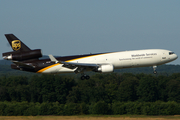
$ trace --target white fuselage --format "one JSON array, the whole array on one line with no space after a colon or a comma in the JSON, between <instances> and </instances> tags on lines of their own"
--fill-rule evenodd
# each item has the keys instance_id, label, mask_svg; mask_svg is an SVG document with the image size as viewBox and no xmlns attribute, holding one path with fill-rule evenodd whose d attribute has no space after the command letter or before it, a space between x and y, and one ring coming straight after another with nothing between
<instances>
[{"instance_id":1,"label":"white fuselage","mask_svg":"<svg viewBox=\"0 0 180 120\"><path fill-rule=\"evenodd\" d=\"M164 64L172 61L176 59L177 59L178 56L171 51L167 50L159 49L146 49L148 50L143 50L125 51L119 52L103 53L101 54L84 57L79 58L70 60L65 62L83 63L91 64L89 63L96 64L101 64L99 65L108 64L112 64L114 68L114 69L129 68L140 67L155 66ZM57 63L59 64L53 65L53 66L43 70L41 73L61 73L74 72L75 69L70 69L62 66L62 64L61 64Z\"/></svg>"}]
</instances>

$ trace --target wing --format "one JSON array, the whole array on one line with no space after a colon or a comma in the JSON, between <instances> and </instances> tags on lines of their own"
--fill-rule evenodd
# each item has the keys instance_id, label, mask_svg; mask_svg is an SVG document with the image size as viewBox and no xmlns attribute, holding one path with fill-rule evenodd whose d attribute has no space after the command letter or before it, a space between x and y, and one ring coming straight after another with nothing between
<instances>
[{"instance_id":1,"label":"wing","mask_svg":"<svg viewBox=\"0 0 180 120\"><path fill-rule=\"evenodd\" d=\"M50 60L57 63L63 64L63 68L64 67L71 69L75 69L75 68L77 69L73 72L78 73L88 70L94 71L101 65L97 64L83 63L78 63L70 62L58 61L54 56L50 55L49 56Z\"/></svg>"},{"instance_id":2,"label":"wing","mask_svg":"<svg viewBox=\"0 0 180 120\"><path fill-rule=\"evenodd\" d=\"M94 71L100 66L97 64L92 64L84 63L80 63L66 62L61 61L61 65L62 63L64 68L65 67L72 69L78 68L73 72L78 73L85 71L92 70L90 71Z\"/></svg>"}]
</instances>

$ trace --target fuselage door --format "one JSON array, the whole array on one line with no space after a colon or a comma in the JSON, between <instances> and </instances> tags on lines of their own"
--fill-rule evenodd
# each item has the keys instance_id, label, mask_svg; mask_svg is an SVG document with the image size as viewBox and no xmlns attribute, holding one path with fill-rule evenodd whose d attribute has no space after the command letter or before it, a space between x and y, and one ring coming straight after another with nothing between
<instances>
[{"instance_id":1,"label":"fuselage door","mask_svg":"<svg viewBox=\"0 0 180 120\"><path fill-rule=\"evenodd\" d=\"M162 52L161 61L163 61L167 59L167 53L166 52Z\"/></svg>"}]
</instances>

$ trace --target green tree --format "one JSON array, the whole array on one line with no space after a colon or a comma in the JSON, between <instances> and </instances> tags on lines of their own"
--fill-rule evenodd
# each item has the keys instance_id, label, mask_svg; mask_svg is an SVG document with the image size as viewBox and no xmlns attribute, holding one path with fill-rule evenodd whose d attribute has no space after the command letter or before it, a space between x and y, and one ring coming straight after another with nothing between
<instances>
[{"instance_id":1,"label":"green tree","mask_svg":"<svg viewBox=\"0 0 180 120\"><path fill-rule=\"evenodd\" d=\"M166 88L167 86L167 82L169 81L169 77L165 76L159 76L157 77L158 83L158 87L157 85L158 93L159 98L158 96L159 99L157 100L166 101L167 101L168 96Z\"/></svg>"},{"instance_id":2,"label":"green tree","mask_svg":"<svg viewBox=\"0 0 180 120\"><path fill-rule=\"evenodd\" d=\"M158 93L157 86L157 82L156 78L150 75L148 75L142 78L141 79L139 82L139 86L137 88L137 94L139 98L138 100L141 101L149 102L153 102L157 100L158 100Z\"/></svg>"},{"instance_id":3,"label":"green tree","mask_svg":"<svg viewBox=\"0 0 180 120\"><path fill-rule=\"evenodd\" d=\"M178 80L169 80L171 81L167 82L166 90L168 95L168 99L166 100L170 101L173 101L180 102L180 81Z\"/></svg>"},{"instance_id":4,"label":"green tree","mask_svg":"<svg viewBox=\"0 0 180 120\"><path fill-rule=\"evenodd\" d=\"M72 91L72 87L75 86L76 86L76 84L74 80L75 79L58 76L55 76L55 80L54 85L55 92L54 92L56 95L56 101L57 101L61 104L65 104L67 100L67 96L68 96L70 91Z\"/></svg>"},{"instance_id":5,"label":"green tree","mask_svg":"<svg viewBox=\"0 0 180 120\"><path fill-rule=\"evenodd\" d=\"M91 105L90 113L93 114L110 114L109 111L110 111L109 108L108 104L103 101L98 101L98 102Z\"/></svg>"},{"instance_id":6,"label":"green tree","mask_svg":"<svg viewBox=\"0 0 180 120\"><path fill-rule=\"evenodd\" d=\"M44 75L38 76L36 75L32 77L30 81L31 100L33 102L54 102L58 101L61 105L62 104L66 103L66 97L68 96L69 92L70 91L71 91L73 86L75 86L75 82L74 79L62 76L62 77L58 75Z\"/></svg>"},{"instance_id":7,"label":"green tree","mask_svg":"<svg viewBox=\"0 0 180 120\"><path fill-rule=\"evenodd\" d=\"M117 96L117 100L120 101L136 101L137 99L137 93L138 79L135 77L126 77L126 79L122 82L121 83L118 89Z\"/></svg>"}]
</instances>

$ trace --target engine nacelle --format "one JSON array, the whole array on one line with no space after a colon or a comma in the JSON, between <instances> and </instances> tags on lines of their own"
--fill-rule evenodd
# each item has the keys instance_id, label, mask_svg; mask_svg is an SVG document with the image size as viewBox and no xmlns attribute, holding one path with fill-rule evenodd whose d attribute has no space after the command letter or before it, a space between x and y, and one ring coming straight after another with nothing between
<instances>
[{"instance_id":1,"label":"engine nacelle","mask_svg":"<svg viewBox=\"0 0 180 120\"><path fill-rule=\"evenodd\" d=\"M37 49L29 51L17 52L11 52L3 53L3 58L7 60L15 60L20 61L25 60L38 58L42 57L42 54L41 49Z\"/></svg>"},{"instance_id":2,"label":"engine nacelle","mask_svg":"<svg viewBox=\"0 0 180 120\"><path fill-rule=\"evenodd\" d=\"M109 64L105 65L101 65L101 66L97 68L97 72L108 73L115 71L114 70L114 66L112 64Z\"/></svg>"}]
</instances>

